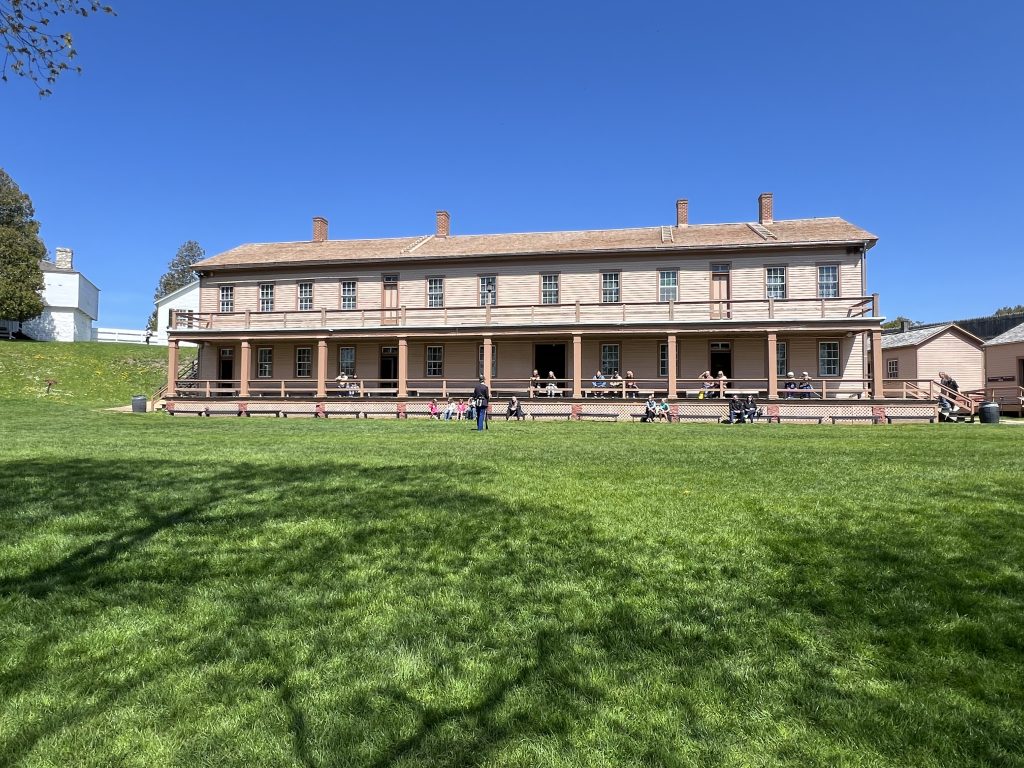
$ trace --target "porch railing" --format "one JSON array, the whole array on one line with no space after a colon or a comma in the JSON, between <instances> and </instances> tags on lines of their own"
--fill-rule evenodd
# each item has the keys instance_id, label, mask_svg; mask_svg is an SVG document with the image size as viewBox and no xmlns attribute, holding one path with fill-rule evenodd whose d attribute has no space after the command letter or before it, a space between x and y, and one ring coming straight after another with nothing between
<instances>
[{"instance_id":1,"label":"porch railing","mask_svg":"<svg viewBox=\"0 0 1024 768\"><path fill-rule=\"evenodd\" d=\"M668 377L655 377L615 380L606 380L603 386L596 386L591 378L581 381L582 396L588 398L643 399L650 395L675 399L728 398L735 394L763 399L769 397L769 381L765 378L741 378L708 381L698 378L677 379L675 392L670 392ZM848 399L870 397L871 380L865 379L844 379L814 378L799 383L796 388L788 388L782 380L776 395L779 399ZM573 397L573 379L561 378L533 380L528 378L494 378L489 385L494 398L504 398L513 395L526 398ZM426 399L470 398L478 379L420 377L407 379L407 397ZM249 397L310 398L317 396L318 383L317 379L249 379L247 388ZM343 381L331 380L325 382L326 397L396 397L399 390L398 379L363 379L351 378ZM185 378L176 381L177 396L181 398L194 397L208 398L241 396L242 380L228 380ZM888 388L885 396L906 399L936 399L926 396L927 390L920 388L915 390L908 381L908 388Z\"/></svg>"},{"instance_id":2,"label":"porch railing","mask_svg":"<svg viewBox=\"0 0 1024 768\"><path fill-rule=\"evenodd\" d=\"M956 392L944 386L938 381L927 379L886 379L883 383L883 392L885 396L904 399L916 399L936 401L941 397L952 402L967 415L975 415L981 398L971 392Z\"/></svg>"},{"instance_id":3,"label":"porch railing","mask_svg":"<svg viewBox=\"0 0 1024 768\"><path fill-rule=\"evenodd\" d=\"M174 331L316 329L411 328L456 328L461 326L566 325L721 320L797 320L878 317L878 299L876 294L865 297L768 299L736 299L727 301L695 300L667 302L601 303L582 303L547 305L532 304L431 308L401 306L397 309L332 309L262 312L251 311L211 312L172 311L170 327Z\"/></svg>"}]
</instances>

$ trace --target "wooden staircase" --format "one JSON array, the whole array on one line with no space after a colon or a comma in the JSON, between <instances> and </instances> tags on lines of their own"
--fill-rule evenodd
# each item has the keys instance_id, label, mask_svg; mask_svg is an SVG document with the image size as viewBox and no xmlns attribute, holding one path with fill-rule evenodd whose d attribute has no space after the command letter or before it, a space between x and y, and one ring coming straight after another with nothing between
<instances>
[{"instance_id":1,"label":"wooden staircase","mask_svg":"<svg viewBox=\"0 0 1024 768\"><path fill-rule=\"evenodd\" d=\"M177 381L197 379L198 373L199 363L198 357L190 361L183 363L179 368L177 376ZM156 409L156 405L165 395L167 391L167 385L165 384L149 399L149 408L151 411Z\"/></svg>"}]
</instances>

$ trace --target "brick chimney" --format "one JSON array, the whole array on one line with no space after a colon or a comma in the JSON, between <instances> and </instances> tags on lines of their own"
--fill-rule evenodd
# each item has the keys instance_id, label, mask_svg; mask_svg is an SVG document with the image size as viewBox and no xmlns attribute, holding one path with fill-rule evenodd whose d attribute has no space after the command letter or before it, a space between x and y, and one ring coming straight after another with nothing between
<instances>
[{"instance_id":1,"label":"brick chimney","mask_svg":"<svg viewBox=\"0 0 1024 768\"><path fill-rule=\"evenodd\" d=\"M63 248L59 247L55 249L55 264L58 269L73 270L73 250L69 248Z\"/></svg>"},{"instance_id":2,"label":"brick chimney","mask_svg":"<svg viewBox=\"0 0 1024 768\"><path fill-rule=\"evenodd\" d=\"M680 199L676 201L676 228L684 228L688 226L688 199Z\"/></svg>"},{"instance_id":3,"label":"brick chimney","mask_svg":"<svg viewBox=\"0 0 1024 768\"><path fill-rule=\"evenodd\" d=\"M450 214L446 211L436 211L436 236L440 238L447 238L450 234Z\"/></svg>"},{"instance_id":4,"label":"brick chimney","mask_svg":"<svg viewBox=\"0 0 1024 768\"><path fill-rule=\"evenodd\" d=\"M773 196L771 192L761 193L758 199L759 203L759 224L773 224Z\"/></svg>"},{"instance_id":5,"label":"brick chimney","mask_svg":"<svg viewBox=\"0 0 1024 768\"><path fill-rule=\"evenodd\" d=\"M325 218L317 216L313 218L313 241L318 242L325 242L328 238L328 222Z\"/></svg>"}]
</instances>

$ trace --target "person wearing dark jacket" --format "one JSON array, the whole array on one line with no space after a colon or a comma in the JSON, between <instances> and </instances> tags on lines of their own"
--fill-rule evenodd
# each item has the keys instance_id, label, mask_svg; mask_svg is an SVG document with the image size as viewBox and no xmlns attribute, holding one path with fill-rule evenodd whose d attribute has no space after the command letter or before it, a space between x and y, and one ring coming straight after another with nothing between
<instances>
[{"instance_id":1,"label":"person wearing dark jacket","mask_svg":"<svg viewBox=\"0 0 1024 768\"><path fill-rule=\"evenodd\" d=\"M483 376L480 376L479 382L474 389L473 393L473 397L476 404L477 426L478 431L485 429L487 420L487 413L489 402L489 389Z\"/></svg>"},{"instance_id":2,"label":"person wearing dark jacket","mask_svg":"<svg viewBox=\"0 0 1024 768\"><path fill-rule=\"evenodd\" d=\"M959 393L958 383L947 372L939 372L939 384L951 393ZM940 410L943 414L955 413L958 409L951 397L946 397L943 392L940 392L938 399Z\"/></svg>"},{"instance_id":3,"label":"person wearing dark jacket","mask_svg":"<svg viewBox=\"0 0 1024 768\"><path fill-rule=\"evenodd\" d=\"M729 402L729 411L727 423L731 424L736 423L745 423L745 412L744 405L739 396L734 394Z\"/></svg>"}]
</instances>

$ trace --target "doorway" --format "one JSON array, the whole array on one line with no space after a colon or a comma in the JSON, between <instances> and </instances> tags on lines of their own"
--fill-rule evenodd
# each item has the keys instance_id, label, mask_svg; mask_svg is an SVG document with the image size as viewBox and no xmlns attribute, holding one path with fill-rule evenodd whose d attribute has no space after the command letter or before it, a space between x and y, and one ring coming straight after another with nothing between
<instances>
[{"instance_id":1,"label":"doorway","mask_svg":"<svg viewBox=\"0 0 1024 768\"><path fill-rule=\"evenodd\" d=\"M377 386L384 387L390 387L395 386L398 376L398 347L382 347L380 353L379 372L380 380Z\"/></svg>"},{"instance_id":2,"label":"doorway","mask_svg":"<svg viewBox=\"0 0 1024 768\"><path fill-rule=\"evenodd\" d=\"M542 379L546 379L549 371L554 373L556 378L564 382L566 375L566 344L535 344L534 366L539 373ZM565 384L559 384L564 388Z\"/></svg>"},{"instance_id":3,"label":"doorway","mask_svg":"<svg viewBox=\"0 0 1024 768\"><path fill-rule=\"evenodd\" d=\"M730 296L730 273L728 264L712 264L711 269L711 319L727 319L731 317Z\"/></svg>"},{"instance_id":4,"label":"doorway","mask_svg":"<svg viewBox=\"0 0 1024 768\"><path fill-rule=\"evenodd\" d=\"M382 325L398 325L399 289L398 284L399 276L396 274L386 274L382 276L383 293L382 296L382 316L381 321Z\"/></svg>"},{"instance_id":5,"label":"doorway","mask_svg":"<svg viewBox=\"0 0 1024 768\"><path fill-rule=\"evenodd\" d=\"M223 389L229 389L233 387L234 371L234 347L220 347L218 350L218 388Z\"/></svg>"},{"instance_id":6,"label":"doorway","mask_svg":"<svg viewBox=\"0 0 1024 768\"><path fill-rule=\"evenodd\" d=\"M709 370L713 376L717 376L719 371L723 372L727 378L731 379L733 371L732 366L732 361L731 342L725 341L711 341L709 349Z\"/></svg>"}]
</instances>

